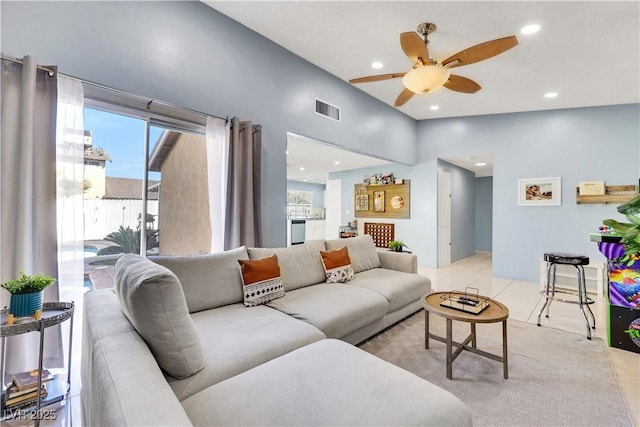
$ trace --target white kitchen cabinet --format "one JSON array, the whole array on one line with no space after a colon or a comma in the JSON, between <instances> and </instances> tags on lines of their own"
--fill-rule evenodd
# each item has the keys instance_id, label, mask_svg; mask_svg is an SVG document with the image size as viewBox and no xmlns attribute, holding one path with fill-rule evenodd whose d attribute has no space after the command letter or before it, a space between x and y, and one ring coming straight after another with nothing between
<instances>
[{"instance_id":1,"label":"white kitchen cabinet","mask_svg":"<svg viewBox=\"0 0 640 427\"><path fill-rule=\"evenodd\" d=\"M305 237L305 241L322 239L326 238L326 220L306 220Z\"/></svg>"}]
</instances>

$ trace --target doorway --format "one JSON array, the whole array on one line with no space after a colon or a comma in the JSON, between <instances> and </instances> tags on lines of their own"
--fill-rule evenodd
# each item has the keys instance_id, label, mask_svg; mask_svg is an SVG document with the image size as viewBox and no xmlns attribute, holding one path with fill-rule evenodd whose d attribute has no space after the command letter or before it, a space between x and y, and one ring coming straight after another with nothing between
<instances>
[{"instance_id":1,"label":"doorway","mask_svg":"<svg viewBox=\"0 0 640 427\"><path fill-rule=\"evenodd\" d=\"M438 168L438 267L449 265L451 262L451 173Z\"/></svg>"}]
</instances>

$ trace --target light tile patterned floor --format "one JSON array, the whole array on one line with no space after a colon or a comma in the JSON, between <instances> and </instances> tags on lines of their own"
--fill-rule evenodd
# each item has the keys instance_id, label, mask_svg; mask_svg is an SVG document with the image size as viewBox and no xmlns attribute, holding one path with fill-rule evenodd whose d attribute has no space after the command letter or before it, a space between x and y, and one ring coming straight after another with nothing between
<instances>
[{"instance_id":1,"label":"light tile patterned floor","mask_svg":"<svg viewBox=\"0 0 640 427\"><path fill-rule=\"evenodd\" d=\"M511 319L537 324L537 316L544 300L538 283L519 281L494 277L492 273L492 262L491 253L480 251L477 255L467 258L438 269L419 267L419 273L431 278L432 291L463 290L467 287L479 288L480 294L494 298L508 306ZM640 356L636 353L609 347L607 353L611 362L631 418L636 427L640 427ZM586 326L577 305L554 301L551 306L549 319L542 316L542 327L551 327L585 335L586 340ZM591 305L596 321L594 337L606 340L605 303L603 296L589 295L595 299L595 303Z\"/></svg>"},{"instance_id":2,"label":"light tile patterned floor","mask_svg":"<svg viewBox=\"0 0 640 427\"><path fill-rule=\"evenodd\" d=\"M431 278L433 291L458 290L471 286L479 289L481 294L495 298L509 307L510 318L535 324L542 299L539 284L494 277L492 273L492 254L483 252L439 269L419 267L419 273ZM42 422L40 426L56 426L67 427L84 425L82 414L80 392L81 388L79 371L80 359L80 334L82 327L81 295L62 295L61 300L75 300L77 305L74 327L74 353L72 359L72 384L70 397L58 405L52 405L47 409L55 409L57 417L56 421ZM608 347L607 351L632 420L636 427L640 427L640 356L635 353ZM586 334L584 321L576 305L553 302L549 319L543 318L543 327L551 327L581 334ZM605 339L605 308L603 297L595 297L596 303L592 305L597 327L594 336ZM31 426L34 422L28 421L13 420L9 422L3 422L3 426Z\"/></svg>"}]
</instances>

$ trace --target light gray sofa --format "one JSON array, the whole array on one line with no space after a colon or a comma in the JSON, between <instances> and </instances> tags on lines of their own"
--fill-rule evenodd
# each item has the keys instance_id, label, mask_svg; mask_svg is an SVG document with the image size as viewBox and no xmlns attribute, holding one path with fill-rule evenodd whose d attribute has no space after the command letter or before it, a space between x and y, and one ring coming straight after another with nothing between
<instances>
[{"instance_id":1,"label":"light gray sofa","mask_svg":"<svg viewBox=\"0 0 640 427\"><path fill-rule=\"evenodd\" d=\"M448 392L353 346L421 308L420 298L431 290L428 278L417 274L417 259L412 254L377 251L369 235L356 238L309 242L287 248L239 248L218 254L146 259L135 255L125 255L116 264L115 290L92 291L85 296L82 362L81 366L84 415L87 425L428 425L472 425L469 408ZM285 289L285 296L255 307L244 307L239 259L262 259L276 253ZM320 252L347 246L356 278L346 283L326 283Z\"/></svg>"}]
</instances>

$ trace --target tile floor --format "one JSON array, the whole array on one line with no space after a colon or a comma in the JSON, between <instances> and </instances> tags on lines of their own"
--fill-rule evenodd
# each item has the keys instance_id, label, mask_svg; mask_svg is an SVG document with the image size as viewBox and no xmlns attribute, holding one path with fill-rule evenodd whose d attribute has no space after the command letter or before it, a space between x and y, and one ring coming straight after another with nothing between
<instances>
[{"instance_id":1,"label":"tile floor","mask_svg":"<svg viewBox=\"0 0 640 427\"><path fill-rule=\"evenodd\" d=\"M478 288L481 295L492 297L508 306L511 319L537 324L537 315L544 300L539 283L534 283L500 278L492 276L492 264L491 253L483 252L438 269L419 267L419 273L424 274L432 280L432 291L463 290L468 286ZM612 365L631 419L636 427L640 427L640 355L635 353L607 346L607 354ZM557 302L552 303L549 319L542 316L542 327L551 327L585 335L586 341L586 326L577 305ZM590 294L596 301L591 307L596 320L594 339L606 339L605 305L604 298Z\"/></svg>"},{"instance_id":2,"label":"tile floor","mask_svg":"<svg viewBox=\"0 0 640 427\"><path fill-rule=\"evenodd\" d=\"M433 291L458 290L470 286L478 288L481 294L495 298L508 306L510 311L510 318L535 324L542 300L539 283L534 283L500 278L492 276L492 264L491 253L480 253L439 269L419 267L419 273L431 278ZM607 352L631 418L636 427L640 427L640 358L638 354L614 348L608 347ZM72 359L72 383L69 398L57 405L51 405L46 409L55 409L57 417L56 421L42 421L40 426L56 426L67 427L84 425L82 413L80 392L81 388L79 371L80 359L81 308L77 302L74 323L74 349ZM586 327L576 305L553 302L550 319L543 318L543 326L556 328L580 334L586 334ZM596 303L592 305L597 327L594 334L595 339L605 339L605 305L602 297L595 297ZM33 421L17 420L2 422L3 426L32 426ZM82 301L81 295L67 295L60 299Z\"/></svg>"}]
</instances>

